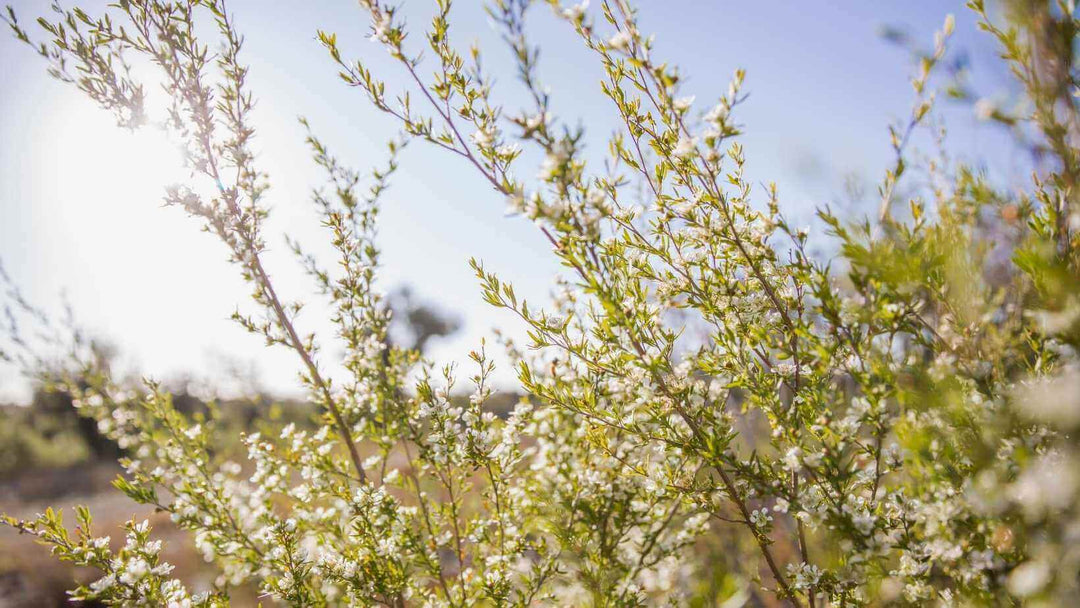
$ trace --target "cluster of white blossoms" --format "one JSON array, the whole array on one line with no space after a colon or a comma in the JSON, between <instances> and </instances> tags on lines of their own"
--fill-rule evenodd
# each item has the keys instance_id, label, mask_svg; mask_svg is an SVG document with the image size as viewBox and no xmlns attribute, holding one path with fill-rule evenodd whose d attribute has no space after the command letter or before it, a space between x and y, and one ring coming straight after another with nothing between
<instances>
[{"instance_id":1,"label":"cluster of white blossoms","mask_svg":"<svg viewBox=\"0 0 1080 608\"><path fill-rule=\"evenodd\" d=\"M251 98L238 55L242 40L221 0L133 1L114 6L115 17L94 19L78 9L42 24L54 40L38 47L60 78L73 83L125 123L143 112L142 84L112 61L123 53L142 55L161 70L172 97L171 126L186 146L194 177L166 195L220 238L252 289L256 313L235 315L242 327L297 354L317 420L284 424L267 421L243 439L247 458L225 453L215 417L182 415L158 385L120 386L91 357L54 381L73 394L75 406L127 452L118 486L134 500L167 512L218 572L212 593L193 597L170 574L145 526L130 525L128 546L113 555L107 539L90 537L86 511L73 539L52 510L35 520L5 522L42 538L62 557L99 568L104 576L75 595L118 605L222 605L235 585L253 585L273 600L300 606L633 605L774 599L796 606L911 604L974 605L1016 600L1051 606L1078 593L1080 467L1078 380L1080 249L1071 192L1080 184L1076 101L1038 79L1069 63L1037 43L1047 19L1078 32L1072 15L1036 8L1002 30L972 1L985 29L997 38L1027 93L1031 116L991 115L1045 144L1056 164L1020 194L994 189L992 179L946 157L919 165L906 150L911 133L927 129L940 138L931 84L955 21L947 19L929 54L919 54L910 120L890 129L897 161L883 180L878 221L850 224L823 209L819 217L840 253L834 262L812 253L808 229L788 223L775 185L752 186L734 112L743 99L744 72L737 70L726 92L697 114L677 66L653 57L654 43L624 0L551 6L604 70L600 90L619 122L601 169L585 153L585 132L554 115L525 26L527 0L492 0L487 8L515 59L530 106L505 117L476 47L465 57L451 44L449 0L440 0L426 37L430 58L406 44L407 30L393 8L367 0L372 39L389 50L407 83L394 100L363 62L344 59L335 34L318 34L344 81L401 124L402 138L389 143L389 160L367 178L341 165L314 134L306 141L329 183L312 197L335 254L333 267L289 242L329 307L344 355L332 383L316 337L298 330L300 304L281 300L262 261L265 180L249 148ZM408 140L426 141L476 172L477 183L504 196L511 211L533 219L565 269L549 304L528 303L483 264L472 261L486 303L512 311L529 330L528 355L510 340L503 345L525 396L509 410L492 407L492 362L483 346L470 356L468 392L456 390L462 370L435 365L387 340L388 313L377 288L377 206ZM928 184L896 218L897 182L919 169ZM221 49L211 56L194 32L204 10L219 26ZM525 145L538 154L540 168L518 170ZM17 37L31 40L10 14Z\"/></svg>"},{"instance_id":2,"label":"cluster of white blossoms","mask_svg":"<svg viewBox=\"0 0 1080 608\"><path fill-rule=\"evenodd\" d=\"M86 508L78 508L77 513L77 533L73 537L65 527L60 513L49 509L32 523L10 521L9 523L24 532L32 534L53 547L53 552L78 565L99 569L104 574L88 585L80 585L70 593L73 600L102 600L111 605L177 608L210 608L228 605L223 597L206 593L189 593L181 581L169 577L174 566L160 560L162 541L150 540L150 527L147 521L136 523L133 519L124 525L126 533L124 545L118 550L112 550L110 537L92 537L92 519Z\"/></svg>"}]
</instances>

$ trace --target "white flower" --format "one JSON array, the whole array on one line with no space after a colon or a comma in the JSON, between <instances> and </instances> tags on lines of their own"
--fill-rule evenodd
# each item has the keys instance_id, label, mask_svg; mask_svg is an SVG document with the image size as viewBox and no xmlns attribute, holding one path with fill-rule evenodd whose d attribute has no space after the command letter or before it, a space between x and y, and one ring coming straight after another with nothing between
<instances>
[{"instance_id":1,"label":"white flower","mask_svg":"<svg viewBox=\"0 0 1080 608\"><path fill-rule=\"evenodd\" d=\"M116 576L109 574L91 583L89 587L93 592L98 593L104 592L116 584Z\"/></svg>"},{"instance_id":2,"label":"white flower","mask_svg":"<svg viewBox=\"0 0 1080 608\"><path fill-rule=\"evenodd\" d=\"M692 105L695 99L695 96L690 96L677 99L672 103L674 107L677 112L682 113L686 112Z\"/></svg>"},{"instance_id":3,"label":"white flower","mask_svg":"<svg viewBox=\"0 0 1080 608\"><path fill-rule=\"evenodd\" d=\"M128 562L119 577L120 582L129 585L136 583L144 577L149 572L150 568L146 561L141 558L135 558Z\"/></svg>"},{"instance_id":4,"label":"white flower","mask_svg":"<svg viewBox=\"0 0 1080 608\"><path fill-rule=\"evenodd\" d=\"M789 449L784 455L783 460L785 467L790 471L798 470L801 466L800 461L802 454L802 450L797 446Z\"/></svg>"},{"instance_id":5,"label":"white flower","mask_svg":"<svg viewBox=\"0 0 1080 608\"><path fill-rule=\"evenodd\" d=\"M563 16L574 21L581 19L584 15L589 5L589 0L584 0L581 2L563 10Z\"/></svg>"},{"instance_id":6,"label":"white flower","mask_svg":"<svg viewBox=\"0 0 1080 608\"><path fill-rule=\"evenodd\" d=\"M705 121L717 127L719 127L727 116L728 110L724 104L718 104L709 110L703 117Z\"/></svg>"},{"instance_id":7,"label":"white flower","mask_svg":"<svg viewBox=\"0 0 1080 608\"><path fill-rule=\"evenodd\" d=\"M536 114L534 115L530 115L522 119L527 130L532 131L537 129L546 123L546 117L542 114Z\"/></svg>"},{"instance_id":8,"label":"white flower","mask_svg":"<svg viewBox=\"0 0 1080 608\"><path fill-rule=\"evenodd\" d=\"M766 527L773 519L766 508L761 508L752 512L750 516L750 520L753 525L758 528Z\"/></svg>"},{"instance_id":9,"label":"white flower","mask_svg":"<svg viewBox=\"0 0 1080 608\"><path fill-rule=\"evenodd\" d=\"M555 177L559 169L566 159L565 155L557 152L553 153L549 152L542 163L539 176L541 180L548 181Z\"/></svg>"},{"instance_id":10,"label":"white flower","mask_svg":"<svg viewBox=\"0 0 1080 608\"><path fill-rule=\"evenodd\" d=\"M822 570L817 566L803 562L799 564L789 564L787 568L789 576L792 578L792 586L796 589L808 589L813 587L820 581Z\"/></svg>"},{"instance_id":11,"label":"white flower","mask_svg":"<svg viewBox=\"0 0 1080 608\"><path fill-rule=\"evenodd\" d=\"M522 214L526 212L527 207L524 193L521 189L517 189L507 196L507 212L511 214Z\"/></svg>"},{"instance_id":12,"label":"white flower","mask_svg":"<svg viewBox=\"0 0 1080 608\"><path fill-rule=\"evenodd\" d=\"M876 520L874 516L868 513L860 513L853 516L852 519L853 525L864 535L868 534L873 530Z\"/></svg>"},{"instance_id":13,"label":"white flower","mask_svg":"<svg viewBox=\"0 0 1080 608\"><path fill-rule=\"evenodd\" d=\"M696 152L696 147L697 143L696 138L681 136L672 152L672 153L676 158L683 159L691 158Z\"/></svg>"},{"instance_id":14,"label":"white flower","mask_svg":"<svg viewBox=\"0 0 1080 608\"><path fill-rule=\"evenodd\" d=\"M631 34L626 30L620 30L609 39L607 43L607 46L612 49L622 51L626 51L629 47L632 40Z\"/></svg>"},{"instance_id":15,"label":"white flower","mask_svg":"<svg viewBox=\"0 0 1080 608\"><path fill-rule=\"evenodd\" d=\"M371 40L383 43L388 43L390 39L389 35L392 30L392 17L387 11L380 11L373 14L373 31L371 36Z\"/></svg>"},{"instance_id":16,"label":"white flower","mask_svg":"<svg viewBox=\"0 0 1080 608\"><path fill-rule=\"evenodd\" d=\"M495 144L495 134L493 130L489 128L485 128L475 131L471 136L472 141L479 147L482 149L489 149Z\"/></svg>"}]
</instances>

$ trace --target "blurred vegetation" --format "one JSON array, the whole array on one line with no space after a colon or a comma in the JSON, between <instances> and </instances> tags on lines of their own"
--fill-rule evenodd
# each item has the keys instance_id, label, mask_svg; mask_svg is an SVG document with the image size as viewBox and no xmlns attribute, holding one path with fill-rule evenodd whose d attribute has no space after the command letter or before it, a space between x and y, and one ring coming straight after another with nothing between
<instances>
[{"instance_id":1,"label":"blurred vegetation","mask_svg":"<svg viewBox=\"0 0 1080 608\"><path fill-rule=\"evenodd\" d=\"M116 460L129 455L99 429L97 420L80 415L66 391L36 382L29 404L0 404L0 512L32 514L50 503L77 500L107 505L96 509L104 520L117 526L129 516L130 503L112 504L125 496L112 485L119 468ZM201 398L182 385L171 393L174 408L191 420L212 421L217 431L215 448L221 456L243 461L246 448L240 440L245 433L274 431L289 424L310 432L318 427L318 408L307 400L276 397L262 392L219 401ZM35 550L31 553L41 559L23 559L30 538L16 538L8 530L0 530L0 608L72 606L68 593L77 581L88 582L94 578L90 570L75 568ZM392 331L404 348L424 350L436 339L455 334L462 326L457 316L421 298L405 285L390 292L386 302L392 312ZM189 540L165 518L156 518L154 527L174 544L169 559L188 580L198 580L212 574ZM520 398L514 393L493 396L492 410L504 416ZM106 369L118 353L98 340L92 348ZM255 590L238 589L238 605L257 602ZM96 606L95 602L74 602L81 606Z\"/></svg>"},{"instance_id":2,"label":"blurred vegetation","mask_svg":"<svg viewBox=\"0 0 1080 608\"><path fill-rule=\"evenodd\" d=\"M0 480L93 462L115 463L125 452L99 430L97 421L79 414L72 404L72 397L62 390L36 383L29 404L0 404ZM182 386L172 391L173 404L177 411L194 420L204 421L212 417L222 436L234 440L217 446L222 452L240 458L244 449L239 440L244 432L264 431L269 424L274 429L292 422L300 428L313 429L317 424L317 407L302 399L284 399L265 394L255 394L224 400L207 400L192 393L188 387ZM386 303L392 313L391 332L402 348L424 352L433 340L453 335L462 328L458 316L422 299L408 285L391 290ZM517 395L507 394L494 397L493 410L506 413L518 399ZM107 369L116 355L115 349L103 347L100 341L93 347Z\"/></svg>"}]
</instances>

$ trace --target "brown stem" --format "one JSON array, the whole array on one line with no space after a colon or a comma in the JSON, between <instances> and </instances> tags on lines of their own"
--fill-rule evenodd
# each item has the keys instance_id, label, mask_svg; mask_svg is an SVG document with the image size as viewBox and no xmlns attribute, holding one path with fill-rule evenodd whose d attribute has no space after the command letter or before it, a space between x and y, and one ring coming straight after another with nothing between
<instances>
[{"instance_id":1,"label":"brown stem","mask_svg":"<svg viewBox=\"0 0 1080 608\"><path fill-rule=\"evenodd\" d=\"M254 253L252 263L252 268L256 273L256 277L265 290L269 302L280 324L288 334L290 345L300 356L306 366L311 380L319 389L339 431L348 449L352 461L359 475L361 482L366 483L367 479L360 456L347 424L333 397L328 385L322 377L316 364L300 339L292 323L280 302L258 255Z\"/></svg>"}]
</instances>

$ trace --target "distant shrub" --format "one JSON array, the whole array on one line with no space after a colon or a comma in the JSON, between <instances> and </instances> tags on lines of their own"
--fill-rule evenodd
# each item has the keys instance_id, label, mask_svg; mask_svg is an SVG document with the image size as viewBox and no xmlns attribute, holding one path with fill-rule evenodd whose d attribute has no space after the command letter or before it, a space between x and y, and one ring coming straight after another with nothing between
<instances>
[{"instance_id":1,"label":"distant shrub","mask_svg":"<svg viewBox=\"0 0 1080 608\"><path fill-rule=\"evenodd\" d=\"M32 416L32 412L23 407L0 407L0 475L9 476L13 474L31 472L38 468L67 466L83 462L91 456L91 450L74 424L67 424L71 420L54 418L48 420Z\"/></svg>"}]
</instances>

